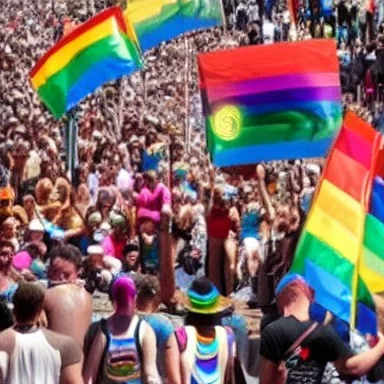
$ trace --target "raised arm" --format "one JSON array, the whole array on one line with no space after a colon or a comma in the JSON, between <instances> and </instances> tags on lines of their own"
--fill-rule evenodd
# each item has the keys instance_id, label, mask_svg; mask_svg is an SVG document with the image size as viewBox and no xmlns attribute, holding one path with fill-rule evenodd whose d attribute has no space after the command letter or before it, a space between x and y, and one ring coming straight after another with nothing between
<instances>
[{"instance_id":1,"label":"raised arm","mask_svg":"<svg viewBox=\"0 0 384 384\"><path fill-rule=\"evenodd\" d=\"M268 193L265 181L265 168L264 168L261 164L257 165L256 170L258 181L259 194L260 194L262 202L266 210L269 217L270 221L273 221L275 217L275 211L274 209Z\"/></svg>"}]
</instances>

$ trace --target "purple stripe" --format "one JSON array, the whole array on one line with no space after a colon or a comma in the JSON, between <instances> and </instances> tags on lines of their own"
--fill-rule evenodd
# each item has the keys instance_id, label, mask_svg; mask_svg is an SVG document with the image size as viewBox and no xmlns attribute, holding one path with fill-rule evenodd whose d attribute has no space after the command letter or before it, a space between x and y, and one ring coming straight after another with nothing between
<instances>
[{"instance_id":1,"label":"purple stripe","mask_svg":"<svg viewBox=\"0 0 384 384\"><path fill-rule=\"evenodd\" d=\"M201 370L208 374L214 372L217 366L217 363L218 359L216 354L213 358L209 359L205 359L197 358L196 364Z\"/></svg>"},{"instance_id":2,"label":"purple stripe","mask_svg":"<svg viewBox=\"0 0 384 384\"><path fill-rule=\"evenodd\" d=\"M229 105L252 106L260 104L265 104L283 102L295 102L330 101L339 101L341 97L340 88L336 86L332 87L302 88L275 91L271 92L229 97L218 100L212 104L212 110L218 105L223 105L221 104Z\"/></svg>"},{"instance_id":3,"label":"purple stripe","mask_svg":"<svg viewBox=\"0 0 384 384\"><path fill-rule=\"evenodd\" d=\"M232 82L229 79L227 84L211 85L207 85L207 93L210 103L227 97L269 92L287 89L291 89L311 87L335 87L340 86L339 73L319 73L317 74L294 74L277 76L248 80L244 81Z\"/></svg>"}]
</instances>

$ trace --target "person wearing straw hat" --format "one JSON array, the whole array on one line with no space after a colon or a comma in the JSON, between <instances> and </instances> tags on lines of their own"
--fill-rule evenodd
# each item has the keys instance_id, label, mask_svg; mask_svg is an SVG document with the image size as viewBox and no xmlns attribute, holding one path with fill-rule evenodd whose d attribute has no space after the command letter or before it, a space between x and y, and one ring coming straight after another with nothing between
<instances>
[{"instance_id":1,"label":"person wearing straw hat","mask_svg":"<svg viewBox=\"0 0 384 384\"><path fill-rule=\"evenodd\" d=\"M176 335L179 346L180 354L180 363L182 379L182 383L186 384L191 382L199 384L212 383L234 383L233 368L235 356L235 339L233 331L229 328L220 326L221 317L225 312L231 308L232 304L230 299L220 295L219 291L211 281L206 277L202 276L193 281L187 292L187 296L182 299L184 305L188 312L186 320L186 326L180 328L176 330Z\"/></svg>"}]
</instances>

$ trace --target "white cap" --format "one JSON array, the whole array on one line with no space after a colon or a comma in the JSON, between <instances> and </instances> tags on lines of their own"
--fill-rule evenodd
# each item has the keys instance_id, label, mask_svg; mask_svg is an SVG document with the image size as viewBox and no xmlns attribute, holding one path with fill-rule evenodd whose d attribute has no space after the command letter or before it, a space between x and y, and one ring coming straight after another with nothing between
<instances>
[{"instance_id":1,"label":"white cap","mask_svg":"<svg viewBox=\"0 0 384 384\"><path fill-rule=\"evenodd\" d=\"M37 219L33 219L29 224L28 228L30 231L43 232L45 231L43 224Z\"/></svg>"},{"instance_id":2,"label":"white cap","mask_svg":"<svg viewBox=\"0 0 384 384\"><path fill-rule=\"evenodd\" d=\"M105 222L104 222L100 225L99 229L102 231L110 231L111 229L111 227L109 223Z\"/></svg>"},{"instance_id":3,"label":"white cap","mask_svg":"<svg viewBox=\"0 0 384 384\"><path fill-rule=\"evenodd\" d=\"M99 245L92 245L88 247L87 250L88 255L97 255L104 254L104 252L103 248Z\"/></svg>"}]
</instances>

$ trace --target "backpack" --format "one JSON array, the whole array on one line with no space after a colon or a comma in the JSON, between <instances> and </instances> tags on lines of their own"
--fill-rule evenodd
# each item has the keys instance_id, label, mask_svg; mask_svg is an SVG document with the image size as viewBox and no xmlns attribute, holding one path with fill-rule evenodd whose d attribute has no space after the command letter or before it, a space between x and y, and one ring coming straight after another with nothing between
<instances>
[{"instance_id":1,"label":"backpack","mask_svg":"<svg viewBox=\"0 0 384 384\"><path fill-rule=\"evenodd\" d=\"M105 336L107 340L106 345L102 354L101 361L98 372L98 380L103 377L102 371L104 367L104 362L106 358L108 352L108 348L110 343L110 338L108 329L107 324L107 319L104 318L94 325L95 329L94 330L94 336L98 335L98 331L101 331ZM135 344L142 368L143 359L142 350L140 343L139 338L140 327L142 323L142 319L139 318L134 333ZM92 340L96 339L92 336Z\"/></svg>"}]
</instances>

